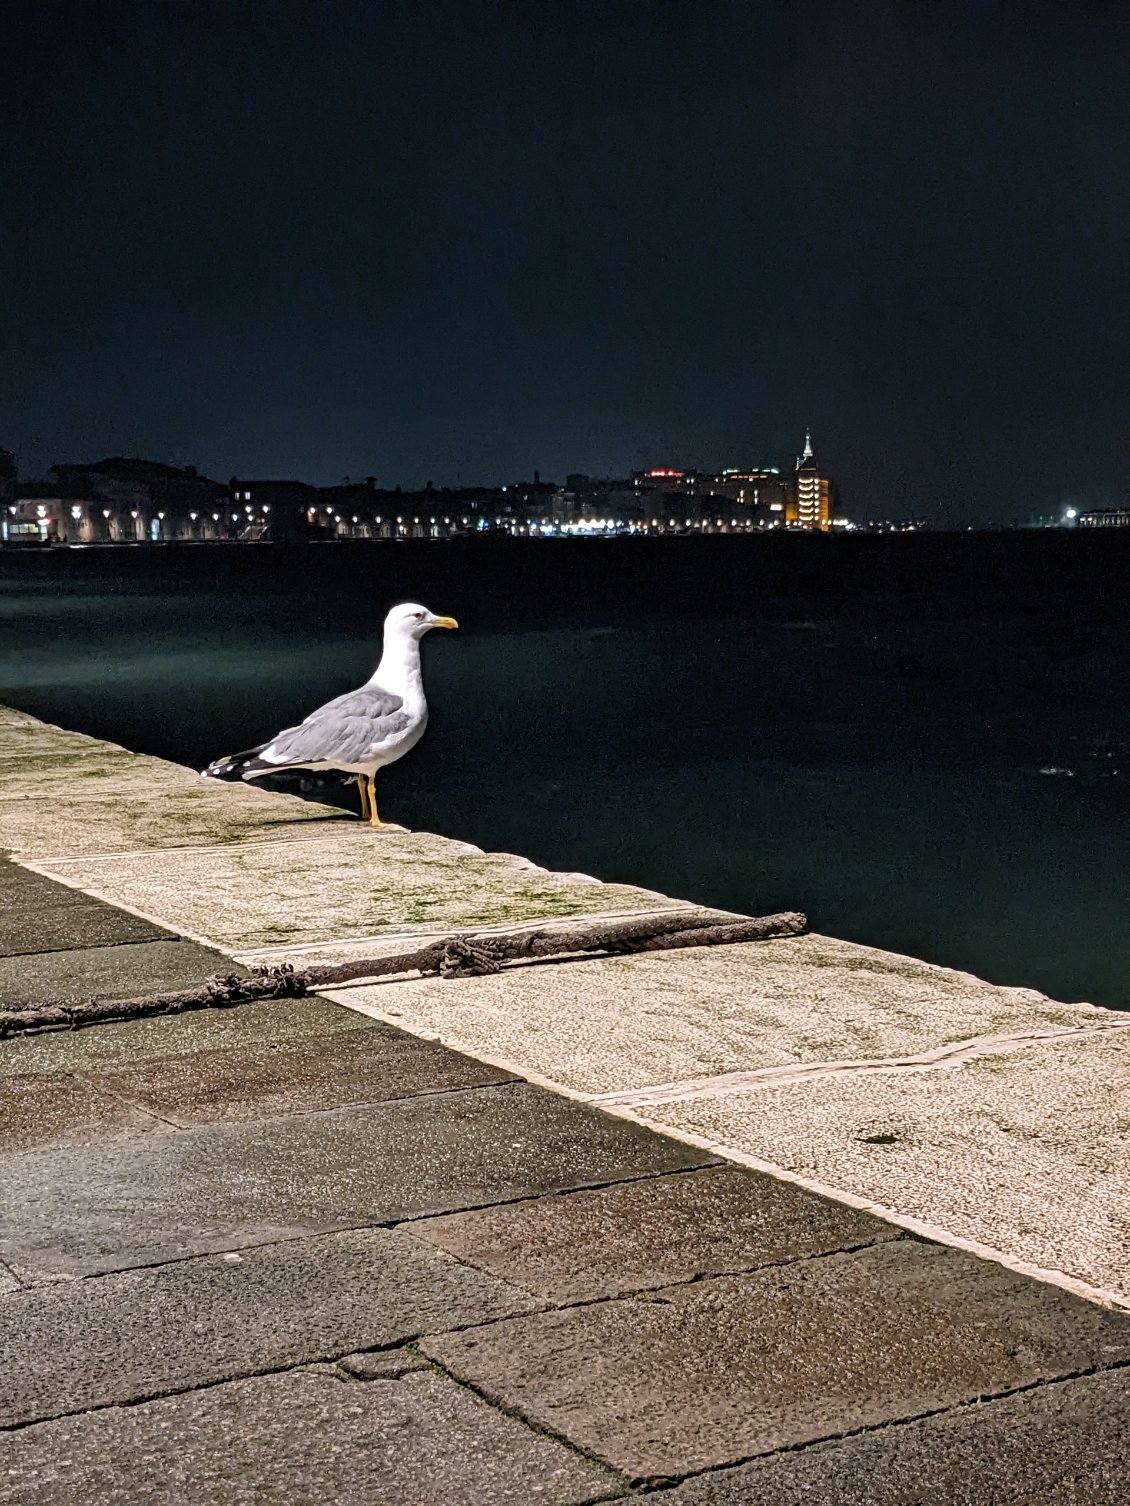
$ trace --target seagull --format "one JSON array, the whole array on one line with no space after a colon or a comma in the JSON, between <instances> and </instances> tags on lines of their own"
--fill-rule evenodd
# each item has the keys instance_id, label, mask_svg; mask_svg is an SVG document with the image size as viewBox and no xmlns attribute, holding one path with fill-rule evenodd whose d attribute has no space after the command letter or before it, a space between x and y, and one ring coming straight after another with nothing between
<instances>
[{"instance_id":1,"label":"seagull","mask_svg":"<svg viewBox=\"0 0 1130 1506\"><path fill-rule=\"evenodd\" d=\"M263 745L213 761L203 772L205 777L253 779L290 769L337 770L355 775L360 794L362 819L377 828L386 824L379 819L374 778L376 770L401 758L421 739L429 715L421 677L420 640L433 628L455 629L458 625L453 617L437 616L416 602L396 606L385 616L382 658L368 683L330 701L309 714L300 725L284 729Z\"/></svg>"}]
</instances>

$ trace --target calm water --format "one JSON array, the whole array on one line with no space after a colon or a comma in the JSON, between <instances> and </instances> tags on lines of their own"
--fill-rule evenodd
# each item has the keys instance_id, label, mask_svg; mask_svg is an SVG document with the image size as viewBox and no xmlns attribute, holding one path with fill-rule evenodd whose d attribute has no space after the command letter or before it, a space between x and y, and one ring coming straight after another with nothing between
<instances>
[{"instance_id":1,"label":"calm water","mask_svg":"<svg viewBox=\"0 0 1130 1506\"><path fill-rule=\"evenodd\" d=\"M264 738L372 672L384 608L408 596L461 619L462 631L424 643L432 723L422 746L381 778L383 814L499 850L740 910L806 909L815 928L1067 997L1130 1007L1130 606L1126 591L1130 538L1037 535L370 545L0 553L0 699L60 723L193 765ZM356 795L335 783L320 793L348 804Z\"/></svg>"}]
</instances>

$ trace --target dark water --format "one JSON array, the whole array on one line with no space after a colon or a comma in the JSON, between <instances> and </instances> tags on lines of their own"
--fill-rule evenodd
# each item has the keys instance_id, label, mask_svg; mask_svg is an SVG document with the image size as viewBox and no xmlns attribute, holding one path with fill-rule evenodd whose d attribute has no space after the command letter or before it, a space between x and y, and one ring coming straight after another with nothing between
<instances>
[{"instance_id":1,"label":"dark water","mask_svg":"<svg viewBox=\"0 0 1130 1506\"><path fill-rule=\"evenodd\" d=\"M1130 1007L1130 605L1126 591L1130 538L1033 535L587 541L216 548L0 554L0 699L52 720L193 765L260 740L371 673L386 605L409 596L461 619L462 630L424 643L432 723L422 746L380 780L385 816L567 868L752 912L803 907L815 928L1067 997Z\"/></svg>"}]
</instances>

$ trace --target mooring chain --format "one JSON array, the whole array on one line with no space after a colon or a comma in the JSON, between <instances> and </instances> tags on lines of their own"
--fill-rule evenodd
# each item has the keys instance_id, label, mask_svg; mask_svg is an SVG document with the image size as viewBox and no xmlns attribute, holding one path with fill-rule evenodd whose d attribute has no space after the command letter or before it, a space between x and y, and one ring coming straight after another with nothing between
<instances>
[{"instance_id":1,"label":"mooring chain","mask_svg":"<svg viewBox=\"0 0 1130 1506\"><path fill-rule=\"evenodd\" d=\"M304 997L307 991L305 980L288 962L277 966L258 966L251 975L215 975L208 979L203 986L208 995L209 1003L218 1007L264 998Z\"/></svg>"},{"instance_id":2,"label":"mooring chain","mask_svg":"<svg viewBox=\"0 0 1130 1506\"><path fill-rule=\"evenodd\" d=\"M290 963L283 963L278 966L261 966L256 969L256 974L264 983L273 985L273 997L304 997L307 993L306 981L302 974L296 972Z\"/></svg>"},{"instance_id":3,"label":"mooring chain","mask_svg":"<svg viewBox=\"0 0 1130 1506\"><path fill-rule=\"evenodd\" d=\"M448 978L463 976L488 975L501 971L502 963L498 956L485 945L473 942L462 934L448 939L444 945L438 969L441 977Z\"/></svg>"}]
</instances>

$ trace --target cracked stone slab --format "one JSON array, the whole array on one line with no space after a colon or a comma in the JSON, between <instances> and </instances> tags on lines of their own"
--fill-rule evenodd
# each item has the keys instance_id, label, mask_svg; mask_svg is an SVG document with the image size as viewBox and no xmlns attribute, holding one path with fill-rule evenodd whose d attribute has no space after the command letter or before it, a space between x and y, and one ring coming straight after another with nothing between
<instances>
[{"instance_id":1,"label":"cracked stone slab","mask_svg":"<svg viewBox=\"0 0 1130 1506\"><path fill-rule=\"evenodd\" d=\"M354 1379L361 1381L396 1379L411 1372L429 1369L428 1362L421 1356L406 1349L385 1350L360 1352L341 1357L337 1362L337 1367Z\"/></svg>"},{"instance_id":2,"label":"cracked stone slab","mask_svg":"<svg viewBox=\"0 0 1130 1506\"><path fill-rule=\"evenodd\" d=\"M956 1251L898 1239L848 1255L833 1255L747 1275L718 1277L652 1294L503 1321L486 1329L428 1339L421 1349L461 1379L638 1479L680 1475L958 1404L1035 1381L1130 1360L1130 1320Z\"/></svg>"},{"instance_id":3,"label":"cracked stone slab","mask_svg":"<svg viewBox=\"0 0 1130 1506\"><path fill-rule=\"evenodd\" d=\"M0 1255L21 1279L38 1280L103 1272L361 1224L383 1223L710 1163L710 1156L522 1082L247 1124L217 1124L76 1149L44 1151L0 1158Z\"/></svg>"},{"instance_id":4,"label":"cracked stone slab","mask_svg":"<svg viewBox=\"0 0 1130 1506\"><path fill-rule=\"evenodd\" d=\"M364 1383L347 1379L327 1365L243 1380L125 1408L112 1408L0 1435L0 1465L7 1506L55 1506L61 1499L115 1506L292 1506L297 1502L355 1506L495 1506L577 1506L617 1494L617 1477L432 1372L414 1372L394 1381Z\"/></svg>"},{"instance_id":5,"label":"cracked stone slab","mask_svg":"<svg viewBox=\"0 0 1130 1506\"><path fill-rule=\"evenodd\" d=\"M469 854L442 838L393 830L378 831L355 822L349 829L296 841L136 853L120 858L36 862L37 870L59 877L107 901L136 909L177 929L241 954L259 948L303 945L388 932L424 934L515 921L653 908L676 903L631 887L579 882L503 855Z\"/></svg>"},{"instance_id":6,"label":"cracked stone slab","mask_svg":"<svg viewBox=\"0 0 1130 1506\"><path fill-rule=\"evenodd\" d=\"M870 1216L741 1168L716 1167L416 1221L411 1233L482 1269L534 1292L556 1305L624 1294L714 1275L781 1263L902 1236L901 1231Z\"/></svg>"},{"instance_id":7,"label":"cracked stone slab","mask_svg":"<svg viewBox=\"0 0 1130 1506\"><path fill-rule=\"evenodd\" d=\"M1130 1032L1118 1030L1087 1038L1046 1042L1002 1057L985 1056L940 1072L880 1073L797 1084L637 1109L639 1117L658 1127L693 1135L908 1215L955 1237L978 1243L1045 1271L1060 1272L1130 1301Z\"/></svg>"},{"instance_id":8,"label":"cracked stone slab","mask_svg":"<svg viewBox=\"0 0 1130 1506\"><path fill-rule=\"evenodd\" d=\"M862 1506L905 1506L911 1502L928 1502L930 1506L1027 1506L1112 1506L1127 1499L1130 1477L1125 1451L1119 1444L1130 1405L1130 1372L1123 1369L1043 1386L998 1399L707 1475L647 1497L654 1506Z\"/></svg>"},{"instance_id":9,"label":"cracked stone slab","mask_svg":"<svg viewBox=\"0 0 1130 1506\"><path fill-rule=\"evenodd\" d=\"M1122 1017L1090 1006L1058 1004L1031 990L999 987L964 974L882 951L811 934L765 942L579 961L555 968L508 969L498 975L463 979L456 993L441 979L408 979L392 990L378 984L326 992L346 1004L370 1009L417 1033L439 1036L447 1045L527 1070L580 1094L603 1094L788 1064L907 1056L960 1039L1032 1028L1075 1029Z\"/></svg>"},{"instance_id":10,"label":"cracked stone slab","mask_svg":"<svg viewBox=\"0 0 1130 1506\"><path fill-rule=\"evenodd\" d=\"M102 1092L114 1094L181 1126L254 1120L495 1084L514 1080L508 1073L379 1024L371 1028L288 1042L263 1041L210 1052L181 1053L94 1075L88 1080Z\"/></svg>"},{"instance_id":11,"label":"cracked stone slab","mask_svg":"<svg viewBox=\"0 0 1130 1506\"><path fill-rule=\"evenodd\" d=\"M10 1074L4 1077L0 1100L0 1156L48 1147L77 1145L119 1136L142 1134L161 1127L158 1118L89 1084L66 1077Z\"/></svg>"},{"instance_id":12,"label":"cracked stone slab","mask_svg":"<svg viewBox=\"0 0 1130 1506\"><path fill-rule=\"evenodd\" d=\"M129 998L196 987L218 971L226 974L235 970L223 955L173 936L158 940L62 950L28 956L0 956L0 1005L7 1009L32 1008L55 1005L71 1006L95 999Z\"/></svg>"},{"instance_id":13,"label":"cracked stone slab","mask_svg":"<svg viewBox=\"0 0 1130 1506\"><path fill-rule=\"evenodd\" d=\"M392 1345L422 1334L531 1311L538 1305L529 1296L488 1275L470 1269L401 1233L368 1229L209 1256L150 1269L26 1290L0 1301L0 1349L6 1358L0 1378L0 1428L209 1384L267 1370L288 1368L361 1349Z\"/></svg>"},{"instance_id":14,"label":"cracked stone slab","mask_svg":"<svg viewBox=\"0 0 1130 1506\"><path fill-rule=\"evenodd\" d=\"M194 1011L174 1016L158 1016L100 1024L95 1028L59 1031L16 1037L0 1042L0 1079L10 1073L76 1072L130 1065L143 1058L249 1045L287 1044L338 1031L349 1032L374 1028L375 1021L314 996L297 999L274 1000L243 1004L231 1008ZM176 947L191 945L178 941Z\"/></svg>"}]
</instances>

